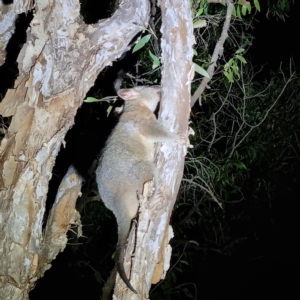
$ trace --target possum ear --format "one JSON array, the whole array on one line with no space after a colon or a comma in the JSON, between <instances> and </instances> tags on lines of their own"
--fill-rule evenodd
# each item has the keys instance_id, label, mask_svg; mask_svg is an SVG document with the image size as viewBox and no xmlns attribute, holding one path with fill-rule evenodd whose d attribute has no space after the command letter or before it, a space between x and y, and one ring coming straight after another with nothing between
<instances>
[{"instance_id":1,"label":"possum ear","mask_svg":"<svg viewBox=\"0 0 300 300\"><path fill-rule=\"evenodd\" d=\"M139 92L134 89L120 89L117 93L119 97L120 97L124 100L130 100L135 99L139 96Z\"/></svg>"}]
</instances>

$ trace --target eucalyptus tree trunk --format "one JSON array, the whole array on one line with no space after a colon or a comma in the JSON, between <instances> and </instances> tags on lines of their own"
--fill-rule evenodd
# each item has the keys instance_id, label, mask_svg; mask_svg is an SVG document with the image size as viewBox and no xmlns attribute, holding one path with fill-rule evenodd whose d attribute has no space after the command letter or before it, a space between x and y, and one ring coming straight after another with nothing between
<instances>
[{"instance_id":1,"label":"eucalyptus tree trunk","mask_svg":"<svg viewBox=\"0 0 300 300\"><path fill-rule=\"evenodd\" d=\"M73 124L77 110L101 70L122 55L128 48L128 44L140 30L139 25L147 27L149 18L149 0L123 0L119 8L109 19L101 20L96 24L86 26L81 17L79 0L59 1L39 0L33 5L34 15L27 33L27 40L18 57L19 74L13 89L9 90L0 105L0 113L6 117L12 117L10 125L1 143L0 152L0 299L28 299L28 293L33 287L37 279L43 275L45 271L51 267L51 262L66 245L66 233L72 223L78 223L78 217L74 209L75 201L79 194L81 181L77 174L71 168L62 182L52 210L48 217L46 229L42 232L42 226L49 181L52 175L52 169L57 155L67 132ZM12 5L1 5L1 39L6 41L14 30L14 21L18 13L27 11L33 1L14 0ZM1 59L3 61L5 54L4 48L2 44Z\"/></svg>"}]
</instances>

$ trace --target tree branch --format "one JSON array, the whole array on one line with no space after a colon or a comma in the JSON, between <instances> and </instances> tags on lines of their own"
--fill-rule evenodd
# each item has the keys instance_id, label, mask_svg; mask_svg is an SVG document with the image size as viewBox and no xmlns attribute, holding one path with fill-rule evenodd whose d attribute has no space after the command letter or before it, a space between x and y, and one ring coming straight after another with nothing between
<instances>
[{"instance_id":1,"label":"tree branch","mask_svg":"<svg viewBox=\"0 0 300 300\"><path fill-rule=\"evenodd\" d=\"M193 95L191 99L191 106L192 108L195 103L199 98L199 102L201 105L201 95L206 87L208 83L211 79L214 73L214 72L218 58L218 57L223 51L223 46L225 41L228 36L228 32L230 24L233 6L232 1L230 0L226 0L227 6L226 18L223 27L222 32L220 38L215 47L211 60L210 65L207 71L210 77L210 78L205 77L203 78L201 83Z\"/></svg>"}]
</instances>

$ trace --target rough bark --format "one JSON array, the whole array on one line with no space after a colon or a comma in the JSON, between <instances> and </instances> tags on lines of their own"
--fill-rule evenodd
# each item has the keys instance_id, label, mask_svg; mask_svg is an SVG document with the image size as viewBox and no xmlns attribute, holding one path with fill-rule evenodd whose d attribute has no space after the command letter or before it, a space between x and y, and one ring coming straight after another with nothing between
<instances>
[{"instance_id":1,"label":"rough bark","mask_svg":"<svg viewBox=\"0 0 300 300\"><path fill-rule=\"evenodd\" d=\"M172 143L166 143L158 146L156 159L159 172L160 184L159 194L148 202L146 198L141 199L140 209L136 237L132 229L129 239L125 261L125 268L130 269L131 259L131 252L134 256L131 267L131 283L138 292L138 296L129 291L117 275L116 287L114 291L114 299L148 299L151 283L156 283L159 279L163 279L169 267L171 249L168 243L172 237L173 233L169 223L182 177L186 147ZM162 62L163 66L162 83L163 89L159 119L164 126L173 132L183 133L187 132L190 107L190 84L193 74L192 58L193 54L192 47L194 39L190 6L189 0L161 0L162 26L161 30L162 34Z\"/></svg>"},{"instance_id":2,"label":"rough bark","mask_svg":"<svg viewBox=\"0 0 300 300\"><path fill-rule=\"evenodd\" d=\"M47 223L43 232L43 238L40 249L36 266L37 270L35 280L30 281L34 281L43 276L45 272L51 267L51 263L59 253L63 251L67 243L67 238L66 234L72 225L78 226L78 235L80 236L82 231L81 230L80 216L78 212L75 208L77 199L80 194L82 179L77 173L73 166L71 166L60 184L55 201L47 219Z\"/></svg>"},{"instance_id":3,"label":"rough bark","mask_svg":"<svg viewBox=\"0 0 300 300\"><path fill-rule=\"evenodd\" d=\"M15 29L15 21L19 13L20 14L29 11L32 7L33 1L27 0L21 0L17 1L13 1L13 3L6 5L0 0L0 66L5 62L6 54L6 47Z\"/></svg>"},{"instance_id":4,"label":"rough bark","mask_svg":"<svg viewBox=\"0 0 300 300\"><path fill-rule=\"evenodd\" d=\"M45 254L43 239L42 225L48 188L48 183L52 175L52 168L66 133L73 124L76 111L101 70L122 55L131 40L140 30L137 25L147 26L149 15L149 4L147 0L123 0L122 4L110 19L102 20L93 25L85 25L79 15L79 0L60 0L56 1L38 0L35 4L34 17L27 31L27 42L21 50L18 60L20 74L15 83L14 89L8 91L0 106L0 113L4 116L12 116L11 124L1 144L0 153L0 299L27 299L29 290L33 288L34 283L51 261L46 262L41 253ZM55 224L69 226L56 219ZM16 5L24 2L15 0ZM57 211L63 211L62 207Z\"/></svg>"}]
</instances>

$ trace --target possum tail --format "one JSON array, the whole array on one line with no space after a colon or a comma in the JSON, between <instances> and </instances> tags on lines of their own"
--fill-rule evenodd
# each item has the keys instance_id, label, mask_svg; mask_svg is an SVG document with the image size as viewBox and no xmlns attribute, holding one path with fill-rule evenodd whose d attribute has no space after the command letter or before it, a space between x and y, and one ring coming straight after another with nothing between
<instances>
[{"instance_id":1,"label":"possum tail","mask_svg":"<svg viewBox=\"0 0 300 300\"><path fill-rule=\"evenodd\" d=\"M131 219L127 220L123 219L121 225L119 222L118 227L118 242L116 252L116 262L117 270L121 278L127 286L133 293L138 294L137 292L132 286L129 281L129 280L126 275L124 268L124 260L126 247L127 243L127 239L129 234L131 222Z\"/></svg>"}]
</instances>

